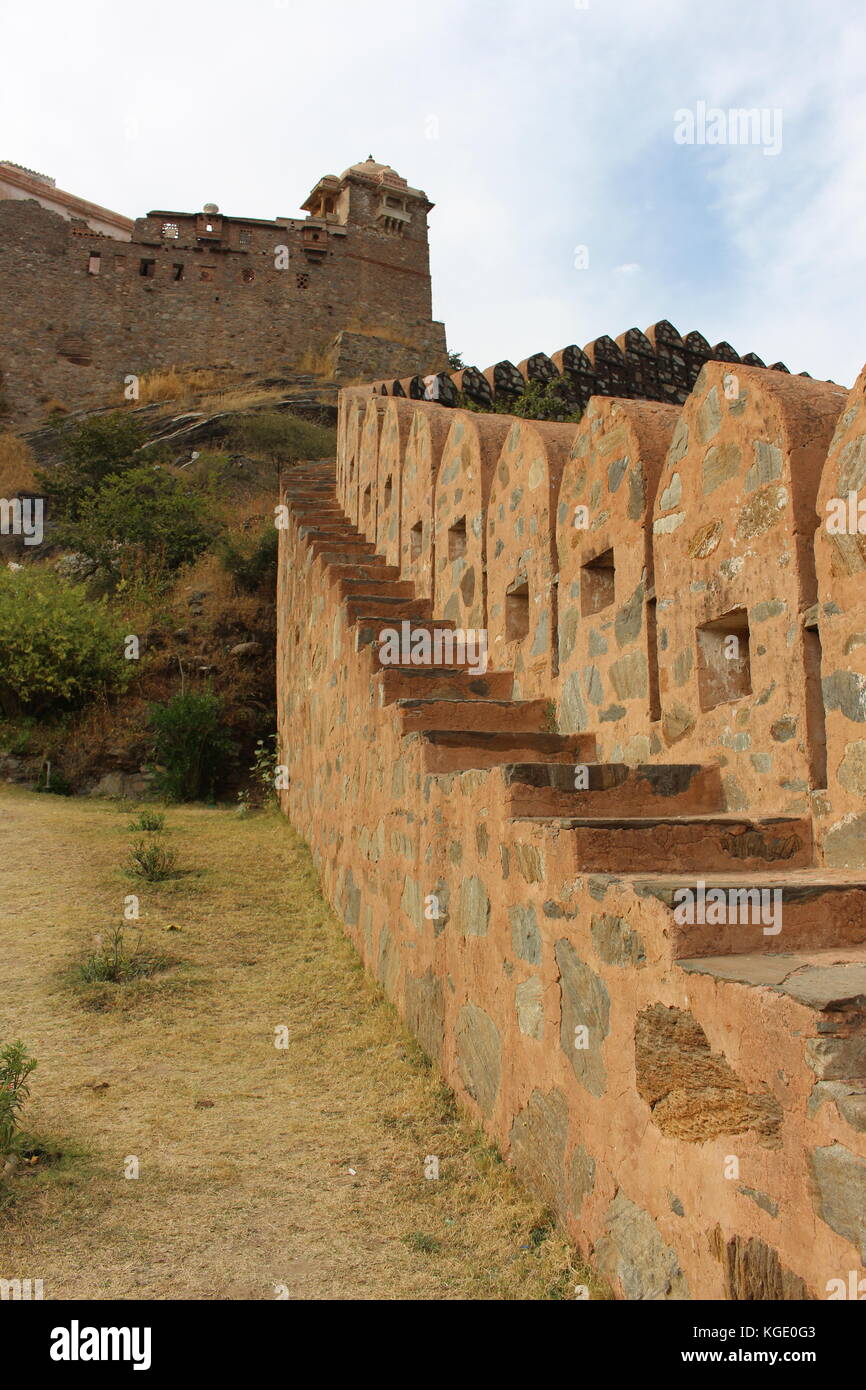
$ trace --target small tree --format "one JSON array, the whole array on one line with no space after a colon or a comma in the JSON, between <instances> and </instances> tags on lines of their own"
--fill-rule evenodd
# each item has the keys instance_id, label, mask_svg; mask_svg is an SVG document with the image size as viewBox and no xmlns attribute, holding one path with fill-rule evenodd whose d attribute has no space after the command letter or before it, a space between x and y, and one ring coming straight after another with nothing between
<instances>
[{"instance_id":1,"label":"small tree","mask_svg":"<svg viewBox=\"0 0 866 1390\"><path fill-rule=\"evenodd\" d=\"M331 427L317 423L287 412L267 411L236 417L231 429L232 440L253 453L270 458L278 478L284 466L306 459L322 459L332 457L336 451L336 431Z\"/></svg>"}]
</instances>

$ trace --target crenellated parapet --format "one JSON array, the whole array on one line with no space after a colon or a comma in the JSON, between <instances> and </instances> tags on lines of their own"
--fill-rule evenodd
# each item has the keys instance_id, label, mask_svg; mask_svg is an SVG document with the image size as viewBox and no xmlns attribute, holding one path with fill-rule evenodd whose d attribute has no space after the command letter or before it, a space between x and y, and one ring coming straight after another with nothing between
<instances>
[{"instance_id":1,"label":"crenellated parapet","mask_svg":"<svg viewBox=\"0 0 866 1390\"><path fill-rule=\"evenodd\" d=\"M543 386L560 380L566 397L576 410L584 408L592 396L598 395L684 404L704 365L712 361L762 368L768 365L753 351L742 356L725 340L713 345L697 330L682 336L668 320L661 320L644 331L632 327L614 340L605 334L580 348L573 343L549 355L539 351L516 364L506 359L482 370L473 365L456 372L377 380L371 387L376 394L423 400L435 400L448 407L467 403L480 410L507 409L508 403L520 397L533 382ZM777 361L767 369L789 375L788 367Z\"/></svg>"},{"instance_id":2,"label":"crenellated parapet","mask_svg":"<svg viewBox=\"0 0 866 1390\"><path fill-rule=\"evenodd\" d=\"M608 386L629 357L647 392L659 382L658 358L666 355L668 381L687 378L705 351L715 351L681 404L594 394L577 425L537 421L352 388L342 393L337 483L341 504L367 540L432 606L435 615L459 628L484 628L492 662L515 672L515 695L552 701L561 732L594 732L600 750L618 762L713 758L721 766L725 808L819 815L831 829L833 804L849 815L859 795L860 740L847 736L866 708L857 632L866 627L859 596L864 534L833 534L830 499L844 495L849 510L859 503L859 449L866 439L863 379L849 395L842 387L748 364L724 344L711 349L663 324L645 335L633 333L520 364L523 372L548 381L556 371L607 371ZM833 858L866 864L866 850L852 851L853 831L835 828ZM482 376L494 398L518 383L501 364Z\"/></svg>"}]
</instances>

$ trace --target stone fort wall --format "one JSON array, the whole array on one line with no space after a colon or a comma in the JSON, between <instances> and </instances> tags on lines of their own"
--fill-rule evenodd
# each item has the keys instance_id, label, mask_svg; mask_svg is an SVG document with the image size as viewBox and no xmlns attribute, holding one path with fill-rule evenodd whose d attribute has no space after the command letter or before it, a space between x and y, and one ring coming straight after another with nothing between
<instances>
[{"instance_id":1,"label":"stone fort wall","mask_svg":"<svg viewBox=\"0 0 866 1390\"><path fill-rule=\"evenodd\" d=\"M347 377L382 371L438 370L446 364L444 327L432 319L426 197L386 167L369 161L336 178L328 175L311 194L309 217L266 221L205 213L156 212L135 221L130 242L99 234L81 220L69 220L32 200L0 199L0 318L5 326L0 354L3 394L16 422L37 419L51 400L70 408L119 398L126 377L165 367L225 365L270 372L289 370L307 350L324 351L343 329L361 330L336 366Z\"/></svg>"},{"instance_id":2,"label":"stone fort wall","mask_svg":"<svg viewBox=\"0 0 866 1390\"><path fill-rule=\"evenodd\" d=\"M290 479L279 569L278 680L280 743L290 780L283 807L312 847L325 890L362 957L458 1095L622 1298L824 1299L866 1277L866 611L863 592L866 520L866 368L852 391L748 365L705 362L683 403L593 395L579 425L545 424L351 388L341 394L336 469L308 466ZM487 669L458 655L439 667L386 658L381 633L406 621L412 631L486 630ZM829 524L843 498L854 529Z\"/></svg>"}]
</instances>

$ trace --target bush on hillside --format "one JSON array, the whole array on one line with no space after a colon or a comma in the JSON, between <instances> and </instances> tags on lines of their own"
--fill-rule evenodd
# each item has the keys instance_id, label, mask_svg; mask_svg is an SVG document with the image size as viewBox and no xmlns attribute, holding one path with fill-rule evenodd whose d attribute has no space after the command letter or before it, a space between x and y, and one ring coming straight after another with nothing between
<instances>
[{"instance_id":1,"label":"bush on hillside","mask_svg":"<svg viewBox=\"0 0 866 1390\"><path fill-rule=\"evenodd\" d=\"M225 537L220 544L218 552L223 567L233 580L237 592L253 594L265 585L271 591L275 590L277 568L278 532L274 524L269 524L257 535L252 537L244 536L237 538Z\"/></svg>"},{"instance_id":2,"label":"bush on hillside","mask_svg":"<svg viewBox=\"0 0 866 1390\"><path fill-rule=\"evenodd\" d=\"M153 733L152 761L156 787L169 801L188 801L214 795L224 784L237 749L223 722L223 701L210 691L180 693L164 704L151 707L148 721Z\"/></svg>"},{"instance_id":3,"label":"bush on hillside","mask_svg":"<svg viewBox=\"0 0 866 1390\"><path fill-rule=\"evenodd\" d=\"M76 518L86 493L99 489L107 478L140 467L138 452L147 439L140 423L131 415L118 411L84 420L73 426L59 426L62 461L56 468L37 472L37 485L50 497L54 514L61 518Z\"/></svg>"},{"instance_id":4,"label":"bush on hillside","mask_svg":"<svg viewBox=\"0 0 866 1390\"><path fill-rule=\"evenodd\" d=\"M11 717L23 712L41 715L80 705L96 695L122 689L131 676L131 664L124 660L124 631L102 601L95 601L84 588L34 566L15 571L0 570L0 708Z\"/></svg>"},{"instance_id":5,"label":"bush on hillside","mask_svg":"<svg viewBox=\"0 0 866 1390\"><path fill-rule=\"evenodd\" d=\"M141 467L107 479L98 492L91 492L80 502L77 520L68 522L62 530L62 540L91 561L93 568L114 582L136 578L154 580L197 558L213 541L221 529L201 495L191 490L184 481L159 468Z\"/></svg>"},{"instance_id":6,"label":"bush on hillside","mask_svg":"<svg viewBox=\"0 0 866 1390\"><path fill-rule=\"evenodd\" d=\"M322 459L332 457L336 451L336 433L334 429L288 413L267 411L236 417L231 428L232 439L242 447L266 455L279 464L290 464L303 459Z\"/></svg>"}]
</instances>

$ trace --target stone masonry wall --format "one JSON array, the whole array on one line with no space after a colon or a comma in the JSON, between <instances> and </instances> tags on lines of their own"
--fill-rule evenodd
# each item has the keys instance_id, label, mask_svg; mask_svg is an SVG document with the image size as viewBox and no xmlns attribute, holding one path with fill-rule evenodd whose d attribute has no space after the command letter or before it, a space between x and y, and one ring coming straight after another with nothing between
<instances>
[{"instance_id":1,"label":"stone masonry wall","mask_svg":"<svg viewBox=\"0 0 866 1390\"><path fill-rule=\"evenodd\" d=\"M38 419L52 398L68 408L120 398L125 378L161 368L225 365L273 372L294 365L306 350L329 351L332 368L344 380L383 371L440 370L445 364L444 326L433 321L426 231L399 238L362 222L359 213L348 227L321 228L322 243L312 244L308 225L302 220L245 224L247 240L240 245L237 227L228 221L222 242L211 244L180 224L177 240L161 236L162 216L138 219L131 242L120 242L70 222L33 201L0 200L0 367L2 390L17 423ZM276 267L278 246L289 247L286 268ZM357 321L368 326L370 333L342 332Z\"/></svg>"},{"instance_id":2,"label":"stone masonry wall","mask_svg":"<svg viewBox=\"0 0 866 1390\"><path fill-rule=\"evenodd\" d=\"M683 406L593 397L579 426L548 425L345 390L341 396L337 469L309 465L290 477L279 567L278 682L280 746L291 777L283 808L310 844L326 892L366 964L460 1098L622 1298L820 1299L866 1273L866 821L863 811L866 617L861 600L862 536L827 531L828 509L839 496L866 508L866 371L851 391L756 368L740 369L734 392L724 363L707 363ZM491 635L489 668L386 659L382 631L407 620L414 632L483 625ZM706 908L712 895L766 894L769 915ZM705 907L682 913L683 892Z\"/></svg>"}]
</instances>

